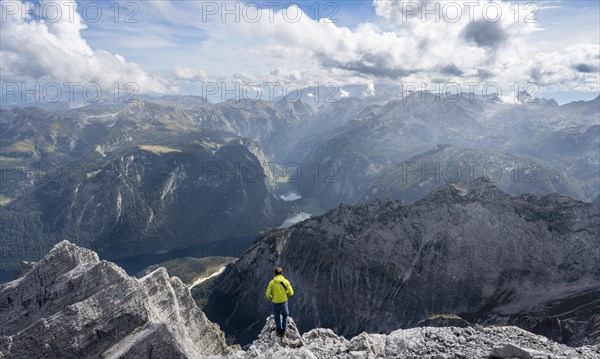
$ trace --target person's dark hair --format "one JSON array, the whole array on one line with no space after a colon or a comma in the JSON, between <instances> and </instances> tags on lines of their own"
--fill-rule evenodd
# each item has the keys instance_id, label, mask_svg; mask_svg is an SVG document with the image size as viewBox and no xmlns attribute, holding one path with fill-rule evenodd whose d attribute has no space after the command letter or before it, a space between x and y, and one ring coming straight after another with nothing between
<instances>
[{"instance_id":1,"label":"person's dark hair","mask_svg":"<svg viewBox=\"0 0 600 359\"><path fill-rule=\"evenodd\" d=\"M275 271L275 275L279 275L283 274L283 269L280 267L276 267L274 273Z\"/></svg>"}]
</instances>

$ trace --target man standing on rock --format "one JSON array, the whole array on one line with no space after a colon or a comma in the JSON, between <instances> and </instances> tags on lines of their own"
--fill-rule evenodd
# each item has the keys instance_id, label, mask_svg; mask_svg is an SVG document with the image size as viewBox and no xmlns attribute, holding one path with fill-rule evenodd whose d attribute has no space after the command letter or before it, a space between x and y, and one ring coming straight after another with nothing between
<instances>
[{"instance_id":1,"label":"man standing on rock","mask_svg":"<svg viewBox=\"0 0 600 359\"><path fill-rule=\"evenodd\" d=\"M282 337L285 335L285 330L287 327L287 319L289 314L287 301L289 297L293 296L294 292L290 282L283 277L283 270L280 266L275 269L275 277L270 282L266 291L266 297L273 302L274 321L275 319L277 333ZM281 315L283 318L283 324L281 320Z\"/></svg>"}]
</instances>

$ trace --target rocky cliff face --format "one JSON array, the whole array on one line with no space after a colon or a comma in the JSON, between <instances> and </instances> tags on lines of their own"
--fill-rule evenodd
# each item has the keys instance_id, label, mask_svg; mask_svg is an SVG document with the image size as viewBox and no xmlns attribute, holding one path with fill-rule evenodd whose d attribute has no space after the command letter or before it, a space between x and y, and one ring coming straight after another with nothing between
<instances>
[{"instance_id":1,"label":"rocky cliff face","mask_svg":"<svg viewBox=\"0 0 600 359\"><path fill-rule=\"evenodd\" d=\"M188 358L193 359L208 358L235 359L266 358L420 358L434 359L491 357L496 358L597 358L600 353L600 346L568 347L514 327L452 327L440 328L428 327L394 331L387 335L362 333L349 340L336 334L330 329L317 328L301 334L291 317L284 339L276 336L273 316L269 317L255 340L242 351L239 346L228 347L219 326L209 321L200 309L196 307L187 289L177 277L169 278L165 270L161 268L140 279L127 276L124 271L113 263L99 260L94 252L64 241L56 245L39 263L25 263L16 279L0 287L0 358Z\"/></svg>"},{"instance_id":2,"label":"rocky cliff face","mask_svg":"<svg viewBox=\"0 0 600 359\"><path fill-rule=\"evenodd\" d=\"M264 290L276 265L283 266L297 293L290 301L290 310L302 332L317 327L327 327L348 338L363 332L389 332L400 327L410 327L435 314L454 313L472 322L525 324L515 318L524 314L532 318L552 317L561 320L572 320L578 328L586 328L593 313L599 313L593 293L600 285L600 212L598 207L557 195L541 197L529 195L511 196L499 190L488 181L479 179L471 183L450 185L409 206L396 202L377 201L361 206L341 206L322 216L309 219L289 229L266 233L215 281L211 296L203 309L210 319L220 324L226 332L235 334L241 343L248 343L259 333L261 320L270 313L264 303ZM575 345L598 341L589 331L577 329L567 342ZM544 334L544 326L535 325L531 327Z\"/></svg>"},{"instance_id":3,"label":"rocky cliff face","mask_svg":"<svg viewBox=\"0 0 600 359\"><path fill-rule=\"evenodd\" d=\"M140 358L192 358L221 353L227 349L223 333L196 306L187 288L177 277L169 278L163 267L139 280L129 276L115 264L99 260L97 254L64 241L55 246L40 262L27 265L15 280L0 286L0 357L13 358Z\"/></svg>"}]
</instances>

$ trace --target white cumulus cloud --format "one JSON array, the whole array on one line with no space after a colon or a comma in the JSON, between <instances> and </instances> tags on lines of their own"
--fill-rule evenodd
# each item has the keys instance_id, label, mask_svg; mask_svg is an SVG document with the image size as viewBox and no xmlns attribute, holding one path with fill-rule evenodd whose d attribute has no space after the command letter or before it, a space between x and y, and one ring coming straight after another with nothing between
<instances>
[{"instance_id":1,"label":"white cumulus cloud","mask_svg":"<svg viewBox=\"0 0 600 359\"><path fill-rule=\"evenodd\" d=\"M106 89L117 83L122 86L128 83L135 83L141 92L166 92L170 90L165 81L147 74L138 64L126 61L124 57L102 49L92 49L80 32L87 27L76 9L78 4L73 1L51 1L60 7L62 16L48 20L38 16L22 18L20 10L15 15L12 7L2 6L1 15L3 20L0 24L1 45L0 50L0 69L3 81L26 82L39 81L64 83L71 82L82 84L95 83ZM19 6L26 6L35 11L35 8L31 2L19 3ZM41 10L47 1L41 1Z\"/></svg>"}]
</instances>

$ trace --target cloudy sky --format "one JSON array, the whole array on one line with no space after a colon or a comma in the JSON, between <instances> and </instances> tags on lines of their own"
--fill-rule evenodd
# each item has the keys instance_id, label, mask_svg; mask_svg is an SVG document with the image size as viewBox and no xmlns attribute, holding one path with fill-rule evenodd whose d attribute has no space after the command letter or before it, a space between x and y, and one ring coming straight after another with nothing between
<instances>
[{"instance_id":1,"label":"cloudy sky","mask_svg":"<svg viewBox=\"0 0 600 359\"><path fill-rule=\"evenodd\" d=\"M199 94L202 84L213 81L231 83L275 81L281 83L293 82L305 86L317 83L335 82L340 85L382 83L499 83L505 90L516 84L536 83L542 95L564 101L577 98L592 99L599 92L600 42L600 10L598 1L546 1L513 3L500 1L462 2L427 0L424 8L421 1L387 0L271 2L173 1L116 1L89 1L52 1L30 2L2 0L0 30L0 69L3 82L96 82L107 88L115 84L136 83L141 93Z\"/></svg>"}]
</instances>

